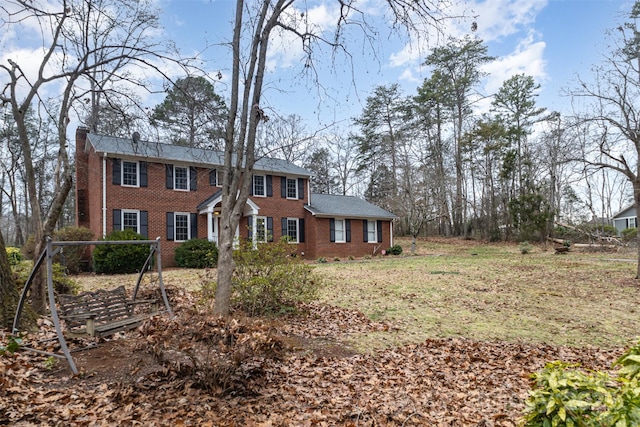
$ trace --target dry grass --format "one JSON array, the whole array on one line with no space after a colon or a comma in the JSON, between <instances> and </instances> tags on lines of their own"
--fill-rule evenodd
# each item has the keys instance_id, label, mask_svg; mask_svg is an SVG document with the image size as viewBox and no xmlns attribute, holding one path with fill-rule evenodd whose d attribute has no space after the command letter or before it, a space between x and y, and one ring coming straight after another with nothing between
<instances>
[{"instance_id":1,"label":"dry grass","mask_svg":"<svg viewBox=\"0 0 640 427\"><path fill-rule=\"evenodd\" d=\"M392 323L395 327L393 332L364 335L357 339L356 346L365 351L393 345L421 342L428 338L458 336L479 340L498 340L578 346L592 345L607 348L627 345L638 333L640 322L637 311L640 301L637 281L633 279L636 267L634 254L586 253L571 252L565 255L555 255L553 248L534 247L531 253L522 255L517 244L489 244L457 240L421 241L416 256L405 256L411 246L409 240L399 240L405 251L404 256L349 262L338 262L317 265L321 272L332 280L332 285L324 290L322 298L327 303L360 310L373 319Z\"/></svg>"},{"instance_id":2,"label":"dry grass","mask_svg":"<svg viewBox=\"0 0 640 427\"><path fill-rule=\"evenodd\" d=\"M640 324L637 311L640 303L639 282L633 279L636 270L635 253L589 253L571 252L565 255L555 255L552 247L534 246L530 254L522 255L517 244L491 244L453 239L433 239L419 242L416 256L409 255L410 240L396 239L405 251L401 256L317 264L319 272L330 279L331 284L322 291L321 300L327 304L360 310L371 319L391 323L391 331L360 334L353 344L363 352L408 343L419 343L428 338L459 336L479 340L497 340L577 346L592 345L607 348L626 346L638 335ZM214 271L206 272L202 270L186 270L174 269L162 272L165 285L197 290L206 281L215 279ZM76 278L84 290L123 284L130 290L135 286L137 275L113 276L84 275ZM145 277L146 286L154 286L158 276Z\"/></svg>"}]
</instances>

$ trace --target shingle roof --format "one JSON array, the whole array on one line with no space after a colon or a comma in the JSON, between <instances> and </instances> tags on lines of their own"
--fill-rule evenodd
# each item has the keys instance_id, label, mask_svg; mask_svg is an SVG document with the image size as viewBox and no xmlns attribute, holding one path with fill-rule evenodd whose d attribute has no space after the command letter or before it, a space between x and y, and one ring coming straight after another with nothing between
<instances>
[{"instance_id":1,"label":"shingle roof","mask_svg":"<svg viewBox=\"0 0 640 427\"><path fill-rule=\"evenodd\" d=\"M357 218L386 219L391 220L399 217L389 212L358 197L350 196L319 194L313 194L310 195L311 205L305 205L305 208L315 216L323 216Z\"/></svg>"},{"instance_id":2,"label":"shingle roof","mask_svg":"<svg viewBox=\"0 0 640 427\"><path fill-rule=\"evenodd\" d=\"M105 153L109 156L123 156L156 160L182 162L194 165L219 166L224 165L224 152L148 141L141 141L134 143L132 139L123 138L89 133L86 138L98 153ZM308 170L281 159L263 157L256 160L254 167L255 171L268 173L272 172L300 176L309 177L314 174Z\"/></svg>"},{"instance_id":3,"label":"shingle roof","mask_svg":"<svg viewBox=\"0 0 640 427\"><path fill-rule=\"evenodd\" d=\"M223 190L218 190L206 199L199 204L198 203L197 210L199 211L203 209L208 205L214 200L218 198L221 194Z\"/></svg>"}]
</instances>

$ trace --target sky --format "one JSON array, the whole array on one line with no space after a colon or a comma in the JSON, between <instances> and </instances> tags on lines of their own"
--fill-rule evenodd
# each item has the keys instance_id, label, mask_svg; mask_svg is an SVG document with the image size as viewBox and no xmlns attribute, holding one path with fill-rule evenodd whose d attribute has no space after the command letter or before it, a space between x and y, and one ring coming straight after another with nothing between
<instances>
[{"instance_id":1,"label":"sky","mask_svg":"<svg viewBox=\"0 0 640 427\"><path fill-rule=\"evenodd\" d=\"M560 93L575 85L576 74L587 80L592 65L599 63L606 52L605 32L623 22L623 14L630 10L632 2L625 0L472 0L466 2L452 0L448 14L469 16L467 20L448 20L445 32L457 37L469 35L482 39L488 47L488 54L497 58L482 68L487 75L479 89L487 97L496 92L504 81L515 74L524 73L533 77L540 86L538 106L563 113L568 113L570 99ZM335 124L348 129L351 119L361 114L367 97L377 85L399 84L405 95L414 95L424 79L429 77L430 70L421 65L430 50L447 38L431 34L428 40L392 33L379 5L383 0L357 0L358 7L367 13L367 19L376 33L375 37L366 40L360 31L346 32L348 55L333 55L329 49L316 48L313 73L301 74L305 69L301 46L298 41L285 37L272 39L265 85L261 106L270 117L300 115L310 132ZM224 43L230 41L235 4L234 0L151 0L162 10L161 21L164 28L163 36L174 41L184 55L199 57L201 67L212 76L222 75L222 79L214 78L216 91L224 97L228 97L231 66L229 49ZM0 62L5 64L10 57L27 69L37 70L39 31L8 31L0 24ZM306 17L330 39L334 33L338 3L334 0L296 0L293 6L306 5ZM162 94L153 94L140 89L140 95L147 106L152 108L162 101ZM175 78L182 77L177 67L165 70ZM477 22L477 32L470 32L472 20ZM488 108L490 97L483 104L479 103L477 108ZM150 83L160 89L163 82L158 80ZM0 83L4 86L4 76L0 76Z\"/></svg>"},{"instance_id":2,"label":"sky","mask_svg":"<svg viewBox=\"0 0 640 427\"><path fill-rule=\"evenodd\" d=\"M456 4L455 11L465 10L471 19L450 24L448 31L455 36L470 34L470 21L477 21L478 30L472 34L486 42L489 54L497 58L483 69L488 74L480 91L486 96L495 93L506 79L521 72L532 76L540 85L538 106L568 114L570 99L562 93L575 85L576 75L588 80L591 66L600 63L606 51L605 32L623 22L623 15L630 10L632 2L619 0L483 0ZM270 53L271 59L263 101L271 115L300 114L310 129L320 128L335 121L348 126L350 119L360 114L368 96L376 85L398 83L407 95L415 94L416 89L429 74L429 70L421 66L429 50L444 38L431 38L429 43L421 45L414 40L392 35L380 16L373 21L380 31L372 50L364 48L361 35L354 33L350 42L353 67L342 57L332 63L330 52L322 52L317 62L321 91L311 78L301 76L301 58L297 43L287 39L282 44L275 40ZM217 89L224 92L229 72L228 49L215 45L230 38L235 1L230 0L158 0L163 12L162 19L166 36L175 40L185 53L196 53L206 45L212 46L200 53L211 73L221 70L224 76ZM310 16L330 31L334 13L320 1L310 2ZM338 4L332 0L326 4Z\"/></svg>"}]
</instances>

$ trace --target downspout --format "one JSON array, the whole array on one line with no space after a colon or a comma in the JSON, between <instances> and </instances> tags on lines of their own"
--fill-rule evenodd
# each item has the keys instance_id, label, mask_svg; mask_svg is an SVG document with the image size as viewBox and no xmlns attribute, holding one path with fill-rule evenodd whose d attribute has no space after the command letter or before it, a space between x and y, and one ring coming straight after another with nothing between
<instances>
[{"instance_id":1,"label":"downspout","mask_svg":"<svg viewBox=\"0 0 640 427\"><path fill-rule=\"evenodd\" d=\"M107 209L106 204L107 200L106 193L106 180L107 174L106 170L107 162L107 153L105 152L103 153L102 172L102 231L102 237L104 238L106 237L107 221Z\"/></svg>"},{"instance_id":2,"label":"downspout","mask_svg":"<svg viewBox=\"0 0 640 427\"><path fill-rule=\"evenodd\" d=\"M394 241L393 243L394 238L393 233L393 225L395 220L393 219L389 221L390 225L390 245L391 247L394 246Z\"/></svg>"}]
</instances>

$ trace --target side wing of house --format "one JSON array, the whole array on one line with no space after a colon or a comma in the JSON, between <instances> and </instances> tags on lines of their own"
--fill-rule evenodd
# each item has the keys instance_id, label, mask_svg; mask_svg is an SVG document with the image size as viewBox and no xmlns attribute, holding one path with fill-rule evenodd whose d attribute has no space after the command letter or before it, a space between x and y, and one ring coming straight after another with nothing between
<instances>
[{"instance_id":1,"label":"side wing of house","mask_svg":"<svg viewBox=\"0 0 640 427\"><path fill-rule=\"evenodd\" d=\"M338 257L343 258L351 256L358 257L379 255L393 245L393 221L396 216L374 205L356 197L334 195L312 194L310 204L306 207L309 226L308 230L310 237L314 243L309 249L307 258L316 259L321 257L330 258Z\"/></svg>"},{"instance_id":2,"label":"side wing of house","mask_svg":"<svg viewBox=\"0 0 640 427\"><path fill-rule=\"evenodd\" d=\"M638 222L636 210L635 206L631 206L624 209L612 217L614 227L617 231L618 235L621 235L623 230L630 228L638 228Z\"/></svg>"}]
</instances>

